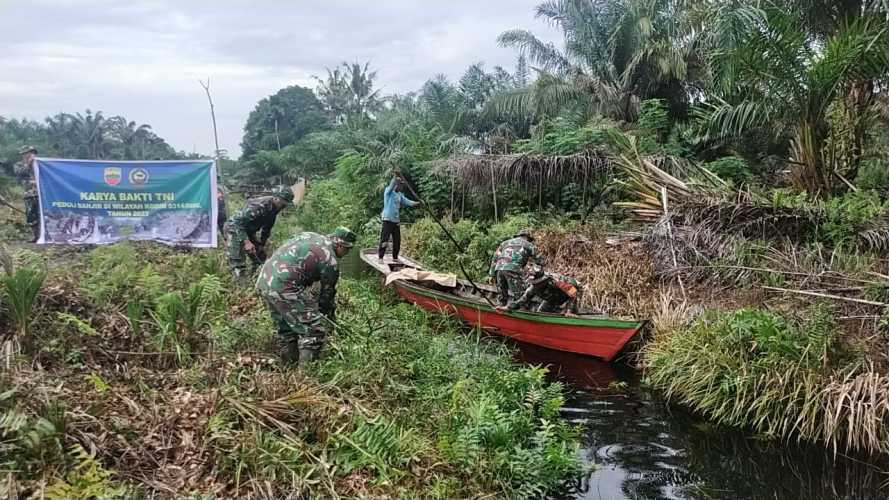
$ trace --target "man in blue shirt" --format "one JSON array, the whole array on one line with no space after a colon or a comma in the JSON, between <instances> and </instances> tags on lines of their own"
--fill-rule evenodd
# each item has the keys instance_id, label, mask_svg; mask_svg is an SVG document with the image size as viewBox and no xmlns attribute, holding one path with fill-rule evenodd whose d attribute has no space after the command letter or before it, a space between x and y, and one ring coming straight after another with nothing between
<instances>
[{"instance_id":1,"label":"man in blue shirt","mask_svg":"<svg viewBox=\"0 0 889 500\"><path fill-rule=\"evenodd\" d=\"M401 192L404 180L399 170L394 170L394 176L387 187L384 192L384 207L381 215L382 225L378 255L379 259L382 261L386 251L388 241L391 237L393 241L392 257L394 261L398 261L401 240L400 229L400 219L399 214L401 206L413 207L418 205L422 202L409 200Z\"/></svg>"}]
</instances>

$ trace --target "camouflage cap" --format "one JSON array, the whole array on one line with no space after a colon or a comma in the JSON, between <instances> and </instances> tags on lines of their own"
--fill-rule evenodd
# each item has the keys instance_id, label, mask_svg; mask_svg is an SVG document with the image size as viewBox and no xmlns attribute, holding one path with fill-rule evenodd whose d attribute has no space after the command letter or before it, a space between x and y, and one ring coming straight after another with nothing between
<instances>
[{"instance_id":1,"label":"camouflage cap","mask_svg":"<svg viewBox=\"0 0 889 500\"><path fill-rule=\"evenodd\" d=\"M348 247L353 247L357 239L356 235L349 229L345 227L341 226L336 228L330 236L336 243L340 243Z\"/></svg>"},{"instance_id":2,"label":"camouflage cap","mask_svg":"<svg viewBox=\"0 0 889 500\"><path fill-rule=\"evenodd\" d=\"M32 152L37 155L38 151L34 146L25 146L24 147L20 149L19 154L23 155L27 153Z\"/></svg>"},{"instance_id":3,"label":"camouflage cap","mask_svg":"<svg viewBox=\"0 0 889 500\"><path fill-rule=\"evenodd\" d=\"M524 228L514 235L517 237L524 237L530 240L534 239L530 228Z\"/></svg>"},{"instance_id":4,"label":"camouflage cap","mask_svg":"<svg viewBox=\"0 0 889 500\"><path fill-rule=\"evenodd\" d=\"M288 203L292 203L294 198L293 194L291 191L281 190L283 191L276 192L271 195L277 197L281 199L282 199Z\"/></svg>"}]
</instances>

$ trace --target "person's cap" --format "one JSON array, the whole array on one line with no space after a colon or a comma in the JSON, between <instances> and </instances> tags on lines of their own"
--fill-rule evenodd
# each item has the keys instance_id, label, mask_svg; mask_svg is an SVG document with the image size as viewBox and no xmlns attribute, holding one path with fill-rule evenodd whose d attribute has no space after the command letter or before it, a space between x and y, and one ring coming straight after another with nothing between
<instances>
[{"instance_id":1,"label":"person's cap","mask_svg":"<svg viewBox=\"0 0 889 500\"><path fill-rule=\"evenodd\" d=\"M32 152L37 155L38 151L34 146L28 146L24 146L19 152L20 155L24 155L24 154Z\"/></svg>"},{"instance_id":2,"label":"person's cap","mask_svg":"<svg viewBox=\"0 0 889 500\"><path fill-rule=\"evenodd\" d=\"M331 235L331 237L336 243L340 243L347 247L353 247L357 239L356 235L349 229L341 226L337 227Z\"/></svg>"},{"instance_id":3,"label":"person's cap","mask_svg":"<svg viewBox=\"0 0 889 500\"><path fill-rule=\"evenodd\" d=\"M524 228L518 232L515 236L520 237L518 236L524 237L530 240L534 240L533 235L531 229L527 228Z\"/></svg>"},{"instance_id":4,"label":"person's cap","mask_svg":"<svg viewBox=\"0 0 889 500\"><path fill-rule=\"evenodd\" d=\"M283 191L276 192L271 195L282 199L288 203L292 203L294 198L293 193L289 191L281 190Z\"/></svg>"}]
</instances>

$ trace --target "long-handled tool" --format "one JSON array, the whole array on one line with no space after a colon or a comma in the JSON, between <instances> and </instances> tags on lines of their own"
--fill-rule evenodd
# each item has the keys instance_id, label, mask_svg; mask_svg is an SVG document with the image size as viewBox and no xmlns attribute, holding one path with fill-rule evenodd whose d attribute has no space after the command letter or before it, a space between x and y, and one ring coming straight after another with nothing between
<instances>
[{"instance_id":1,"label":"long-handled tool","mask_svg":"<svg viewBox=\"0 0 889 500\"><path fill-rule=\"evenodd\" d=\"M0 205L2 205L6 206L14 211L19 213L23 215L25 214L25 212L18 208L14 206L4 198L0 195Z\"/></svg>"},{"instance_id":2,"label":"long-handled tool","mask_svg":"<svg viewBox=\"0 0 889 500\"><path fill-rule=\"evenodd\" d=\"M431 210L426 202L420 197L403 176L399 175L399 179L403 181L412 195L420 202L427 213L437 224L448 238L454 245L460 254L466 253L459 243L445 227ZM492 308L496 308L493 302L489 299L485 293L480 290L464 267L462 262L458 257L457 262L460 269L472 287L474 292L481 296Z\"/></svg>"}]
</instances>

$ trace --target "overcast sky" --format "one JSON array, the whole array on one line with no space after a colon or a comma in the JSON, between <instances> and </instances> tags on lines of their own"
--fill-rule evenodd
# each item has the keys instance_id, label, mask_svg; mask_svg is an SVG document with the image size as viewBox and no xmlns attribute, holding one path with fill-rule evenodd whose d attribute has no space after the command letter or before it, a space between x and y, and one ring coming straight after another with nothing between
<instances>
[{"instance_id":1,"label":"overcast sky","mask_svg":"<svg viewBox=\"0 0 889 500\"><path fill-rule=\"evenodd\" d=\"M518 27L530 29L543 38L556 41L560 38L554 28L534 17L534 7L540 0L396 0L243 1L31 0L0 0L0 116L41 120L58 112L82 112L87 108L149 124L176 149L209 154L214 149L207 101L196 79L210 77L220 135L220 146L237 158L243 125L257 101L285 86L295 84L316 88L312 76L325 76L325 69L346 61L370 61L386 94L417 90L427 79L441 72L454 81L470 64L481 61L514 70L516 51L498 47L495 38L504 30Z\"/></svg>"}]
</instances>

